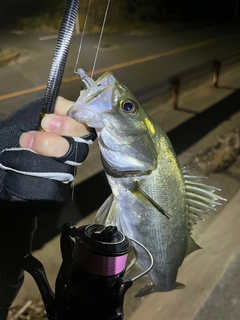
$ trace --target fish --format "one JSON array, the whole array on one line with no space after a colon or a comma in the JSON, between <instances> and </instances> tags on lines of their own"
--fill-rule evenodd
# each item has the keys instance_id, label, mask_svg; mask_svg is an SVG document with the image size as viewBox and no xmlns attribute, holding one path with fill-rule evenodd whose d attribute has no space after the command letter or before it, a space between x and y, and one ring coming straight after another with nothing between
<instances>
[{"instance_id":1,"label":"fish","mask_svg":"<svg viewBox=\"0 0 240 320\"><path fill-rule=\"evenodd\" d=\"M68 112L69 116L88 125L96 130L103 168L104 168L112 193L99 209L94 221L106 225L116 225L126 236L139 242L149 250L153 257L154 265L149 274L151 281L136 295L143 296L153 292L164 292L185 286L176 281L179 268L187 255L200 248L192 238L192 227L206 214L226 200L216 193L219 189L201 182L204 177L191 175L191 169L181 167L169 138L159 125L147 113L127 87L119 82L114 76L112 72L106 72L95 81L87 75L83 69L79 69L78 74L87 87L81 91L78 99ZM128 272L131 273L138 264L145 271L149 264L149 256L134 245L135 257Z\"/></svg>"}]
</instances>

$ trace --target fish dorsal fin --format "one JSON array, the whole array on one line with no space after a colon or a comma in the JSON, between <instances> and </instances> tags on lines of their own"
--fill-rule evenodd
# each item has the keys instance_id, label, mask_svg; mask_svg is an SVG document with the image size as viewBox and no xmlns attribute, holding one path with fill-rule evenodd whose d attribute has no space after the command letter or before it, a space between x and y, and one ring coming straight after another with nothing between
<instances>
[{"instance_id":1,"label":"fish dorsal fin","mask_svg":"<svg viewBox=\"0 0 240 320\"><path fill-rule=\"evenodd\" d=\"M221 201L225 201L227 200L214 193L221 190L215 187L199 182L201 180L207 178L200 176L193 176L188 173L191 171L184 168L183 171L183 175L185 182L186 200L187 204L188 216L188 222L189 230L191 231L193 226L200 220L203 220L203 215L208 213L212 210L216 210L216 205L221 205Z\"/></svg>"},{"instance_id":2,"label":"fish dorsal fin","mask_svg":"<svg viewBox=\"0 0 240 320\"><path fill-rule=\"evenodd\" d=\"M99 224L105 224L108 215L114 199L113 194L111 194L105 201L99 209L95 217L93 222Z\"/></svg>"},{"instance_id":3,"label":"fish dorsal fin","mask_svg":"<svg viewBox=\"0 0 240 320\"><path fill-rule=\"evenodd\" d=\"M193 237L189 237L188 241L187 248L185 255L185 257L194 251L199 249L203 249L191 238Z\"/></svg>"},{"instance_id":4,"label":"fish dorsal fin","mask_svg":"<svg viewBox=\"0 0 240 320\"><path fill-rule=\"evenodd\" d=\"M171 219L171 214L170 214L167 212L155 201L144 191L142 189L139 184L139 183L136 182L135 186L131 189L130 190L137 200L145 206L148 207L149 205L155 207L158 211L169 219L170 217Z\"/></svg>"}]
</instances>

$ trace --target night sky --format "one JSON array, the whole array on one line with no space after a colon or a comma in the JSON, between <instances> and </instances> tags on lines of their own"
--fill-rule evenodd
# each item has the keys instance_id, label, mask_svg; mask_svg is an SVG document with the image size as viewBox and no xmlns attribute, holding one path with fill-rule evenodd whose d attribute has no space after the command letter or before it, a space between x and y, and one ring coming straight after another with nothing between
<instances>
[{"instance_id":1,"label":"night sky","mask_svg":"<svg viewBox=\"0 0 240 320\"><path fill-rule=\"evenodd\" d=\"M119 1L112 1L111 6L122 8L125 7L121 17L123 22L126 19L132 19L148 22L158 22L184 20L184 21L195 20L238 20L240 17L240 0L203 0L199 1L195 0L123 0ZM12 0L10 1L1 1L0 8L0 28L3 28L13 24L21 17L35 16L47 13L51 16L58 12L62 12L65 2L60 0L43 0L39 1L25 0ZM87 5L88 0L82 0L80 5ZM100 6L99 0L95 0L96 6ZM104 8L106 5L105 1L101 1ZM94 9L94 0L92 2L92 6Z\"/></svg>"}]
</instances>

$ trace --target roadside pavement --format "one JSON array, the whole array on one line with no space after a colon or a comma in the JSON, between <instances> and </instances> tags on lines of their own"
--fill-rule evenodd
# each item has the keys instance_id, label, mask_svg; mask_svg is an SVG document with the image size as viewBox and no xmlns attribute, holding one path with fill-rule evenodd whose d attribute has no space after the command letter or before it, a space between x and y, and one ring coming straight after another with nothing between
<instances>
[{"instance_id":1,"label":"roadside pavement","mask_svg":"<svg viewBox=\"0 0 240 320\"><path fill-rule=\"evenodd\" d=\"M134 320L172 319L181 320L229 319L234 320L240 319L240 306L239 302L240 292L240 251L239 247L240 237L239 233L240 227L240 161L219 172L210 172L207 183L222 189L221 195L228 200L218 211L207 216L205 222L201 222L194 228L193 237L203 249L196 252L187 257L179 271L178 281L185 284L186 288L182 290L177 290L167 293L156 293L143 298L134 298L135 294L147 279L138 280L125 296L125 319ZM222 74L220 79L219 88L212 88L210 80L183 90L180 97L179 109L172 109L170 100L163 101L163 97L156 97L144 106L151 116L167 131L180 160L182 166L196 167L196 172L202 175L201 171L194 162L196 155L201 151L213 145L217 136L228 134L230 130L240 126L240 65L234 65ZM46 269L50 283L54 288L54 283L61 261L58 235L41 249L34 252L34 256L41 260ZM76 178L77 184L84 183L102 170L97 143L91 147L89 156L79 171ZM35 283L27 274L24 284L14 304L20 306L25 302L32 299L40 299ZM91 223L94 213L79 221L79 225Z\"/></svg>"}]
</instances>

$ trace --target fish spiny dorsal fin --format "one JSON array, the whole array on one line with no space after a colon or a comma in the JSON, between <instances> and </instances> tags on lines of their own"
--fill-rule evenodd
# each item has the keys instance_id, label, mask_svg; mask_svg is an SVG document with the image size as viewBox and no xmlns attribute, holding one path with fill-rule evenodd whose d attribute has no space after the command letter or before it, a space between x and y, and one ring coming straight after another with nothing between
<instances>
[{"instance_id":1,"label":"fish spiny dorsal fin","mask_svg":"<svg viewBox=\"0 0 240 320\"><path fill-rule=\"evenodd\" d=\"M189 174L190 170L183 168L183 175L185 182L186 199L187 203L188 217L188 222L189 230L191 231L193 226L200 220L204 220L203 215L208 213L212 210L216 210L216 205L221 205L221 201L226 201L226 199L214 193L221 190L215 187L207 185L198 181L203 179L207 179L206 177L198 176L194 176Z\"/></svg>"}]
</instances>

